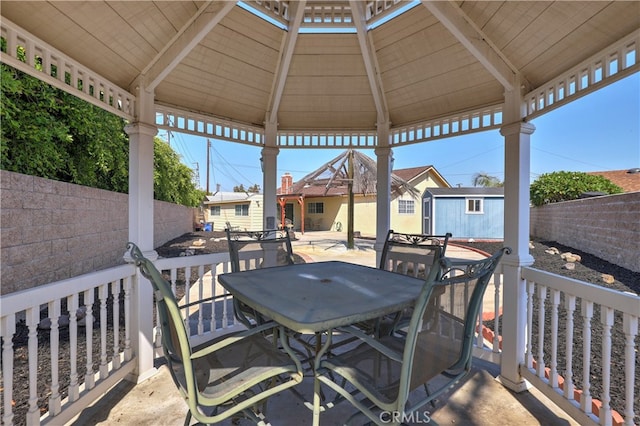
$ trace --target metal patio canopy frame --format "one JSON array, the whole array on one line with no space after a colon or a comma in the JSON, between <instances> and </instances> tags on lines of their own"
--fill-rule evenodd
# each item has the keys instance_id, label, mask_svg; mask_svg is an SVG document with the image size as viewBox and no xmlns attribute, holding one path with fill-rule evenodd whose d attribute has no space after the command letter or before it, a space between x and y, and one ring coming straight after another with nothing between
<instances>
[{"instance_id":1,"label":"metal patio canopy frame","mask_svg":"<svg viewBox=\"0 0 640 426\"><path fill-rule=\"evenodd\" d=\"M527 388L518 368L524 361L525 292L519 269L534 262L529 253L529 198L530 136L535 129L530 120L640 70L640 17L633 17L633 4L596 4L585 2L542 2L519 4L479 2L423 2L400 16L422 23L427 17L433 25L420 31L438 31L461 47L456 55L465 60L474 59L467 77L491 78L494 93L497 85L503 96L475 105L432 113L413 120L394 109L392 70L382 65L384 49L379 46L387 24L375 25L404 4L398 1L300 2L272 1L245 2L283 25L282 34L271 74L271 89L267 91L262 124L171 102L163 102L161 94L179 92L171 73L185 71L183 63L193 60L216 31L238 30L237 20L252 20L258 31L272 31L238 8L236 2L121 2L56 3L3 1L1 30L8 49L0 55L1 61L128 120L126 128L130 141L129 237L153 260L153 203L153 139L159 128L261 147L264 164L264 221L276 216L277 156L280 149L355 148L375 149L378 167L377 239L376 248L379 253L389 226L392 148L497 128L505 138L505 243L514 251L503 259L505 306L500 380L515 392ZM297 53L299 40L307 43L310 37L299 35L299 29L327 23L340 27L355 28L355 35L346 36L362 55L360 78L371 92L366 97L372 126L317 128L282 124L288 99L287 83L296 81ZM494 17L504 8L537 8L541 17L548 8L579 10L601 9L555 42L573 62L545 80L532 84L514 58L529 45L514 49L491 38L510 32L511 25L491 30L489 17L482 20L482 8L493 8ZM158 48L149 50L142 59L124 49L118 51L117 37L145 18L138 10L153 6L165 13L188 14L164 39L158 34ZM137 352L137 372L139 381L153 373L152 312L145 302L152 299L151 286L139 286L133 309L139 332L132 340ZM615 29L633 27L595 51L590 46L596 39L587 39L586 44L562 45L575 32L584 31L589 21L610 38ZM143 64L134 80L124 85L118 71L98 61L99 56L124 58L122 67L139 59ZM91 50L107 44L106 37L114 42L91 59ZM625 25L605 25L613 16ZM556 22L548 35L568 23ZM98 12L118 12L111 20ZM129 27L114 27L128 18ZM104 22L115 26L105 29L96 22ZM19 59L19 49L24 50L26 61ZM516 20L515 11L503 21ZM604 18L599 12L614 9ZM300 84L298 90L304 91L310 85ZM455 97L453 90L441 98ZM260 40L269 41L268 34Z\"/></svg>"}]
</instances>

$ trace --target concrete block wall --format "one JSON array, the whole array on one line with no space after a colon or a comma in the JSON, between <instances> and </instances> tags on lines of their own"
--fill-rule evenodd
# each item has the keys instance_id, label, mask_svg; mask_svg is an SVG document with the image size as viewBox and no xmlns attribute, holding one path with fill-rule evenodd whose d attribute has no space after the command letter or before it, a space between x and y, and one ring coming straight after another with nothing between
<instances>
[{"instance_id":1,"label":"concrete block wall","mask_svg":"<svg viewBox=\"0 0 640 426\"><path fill-rule=\"evenodd\" d=\"M640 272L640 192L627 193L555 203L532 208L530 219L530 233L532 237L553 241L587 252L609 262L633 271Z\"/></svg>"},{"instance_id":2,"label":"concrete block wall","mask_svg":"<svg viewBox=\"0 0 640 426\"><path fill-rule=\"evenodd\" d=\"M128 238L128 195L4 171L0 171L0 255L1 261L0 294L6 294L55 281L122 264ZM193 230L194 209L163 202L156 201L154 205L154 246L160 246L171 239Z\"/></svg>"}]
</instances>

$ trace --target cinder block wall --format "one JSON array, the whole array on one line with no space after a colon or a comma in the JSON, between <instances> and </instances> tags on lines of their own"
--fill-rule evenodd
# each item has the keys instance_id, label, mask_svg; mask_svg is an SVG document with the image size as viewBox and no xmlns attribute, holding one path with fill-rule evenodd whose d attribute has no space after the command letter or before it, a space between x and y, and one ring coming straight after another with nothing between
<instances>
[{"instance_id":1,"label":"cinder block wall","mask_svg":"<svg viewBox=\"0 0 640 426\"><path fill-rule=\"evenodd\" d=\"M640 192L628 193L549 204L531 209L530 234L534 237L560 243L586 252L617 265L633 271L640 272Z\"/></svg>"},{"instance_id":2,"label":"cinder block wall","mask_svg":"<svg viewBox=\"0 0 640 426\"><path fill-rule=\"evenodd\" d=\"M1 263L0 294L6 294L124 263L122 257L125 251L128 238L128 195L4 171L0 171L0 251ZM171 239L193 230L195 209L164 202L156 201L154 205L154 246L158 247Z\"/></svg>"}]
</instances>

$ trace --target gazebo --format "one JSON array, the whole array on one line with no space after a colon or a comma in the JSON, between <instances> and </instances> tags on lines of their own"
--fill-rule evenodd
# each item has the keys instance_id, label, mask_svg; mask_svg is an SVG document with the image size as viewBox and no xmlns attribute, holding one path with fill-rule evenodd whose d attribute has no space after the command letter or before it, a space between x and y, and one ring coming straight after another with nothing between
<instances>
[{"instance_id":1,"label":"gazebo","mask_svg":"<svg viewBox=\"0 0 640 426\"><path fill-rule=\"evenodd\" d=\"M277 222L277 161L280 150L340 148L375 149L378 187L376 224L378 252L389 229L392 148L500 128L505 147L505 242L514 252L503 260L504 321L500 379L504 385L518 392L527 387L520 368L525 362L526 287L521 270L534 262L529 253L529 195L530 139L534 137L536 118L640 70L640 11L638 2L548 1L524 2L464 1L272 1L90 1L2 1L1 32L8 48L0 56L1 61L126 119L130 148L129 239L153 258L153 157L153 138L160 129L208 137L224 143L241 143L261 148L264 174L264 224ZM134 304L136 375L143 378L153 367L151 348L152 313L142 302L151 298L151 286L140 286ZM20 59L19 48L25 51L24 61Z\"/></svg>"}]
</instances>

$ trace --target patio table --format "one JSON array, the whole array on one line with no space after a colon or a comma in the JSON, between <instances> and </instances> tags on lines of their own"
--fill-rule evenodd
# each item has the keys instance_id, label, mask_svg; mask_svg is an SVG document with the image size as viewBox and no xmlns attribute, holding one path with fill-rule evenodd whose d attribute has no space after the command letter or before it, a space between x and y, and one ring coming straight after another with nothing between
<instances>
[{"instance_id":1,"label":"patio table","mask_svg":"<svg viewBox=\"0 0 640 426\"><path fill-rule=\"evenodd\" d=\"M234 297L291 330L302 333L318 333L387 315L411 306L421 289L423 280L366 266L337 261L331 261L266 268L218 275L218 280ZM313 411L314 425L319 421L319 413ZM314 388L314 398L320 397ZM320 351L319 356L325 351Z\"/></svg>"}]
</instances>

